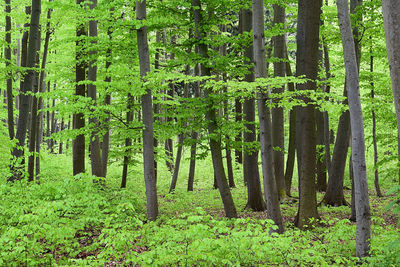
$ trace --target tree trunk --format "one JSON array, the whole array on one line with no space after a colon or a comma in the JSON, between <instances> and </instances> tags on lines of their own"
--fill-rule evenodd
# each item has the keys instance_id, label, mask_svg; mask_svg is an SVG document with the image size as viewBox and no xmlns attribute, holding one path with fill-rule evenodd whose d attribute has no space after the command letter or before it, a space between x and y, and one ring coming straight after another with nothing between
<instances>
[{"instance_id":1,"label":"tree trunk","mask_svg":"<svg viewBox=\"0 0 400 267\"><path fill-rule=\"evenodd\" d=\"M391 77L392 90L393 94L395 108L397 121L397 127L398 131L397 135L398 145L398 161L400 161L400 37L398 33L400 22L400 2L395 0L382 0L382 6L384 22L386 41L386 45ZM399 184L400 182L400 167L398 170Z\"/></svg>"},{"instance_id":2,"label":"tree trunk","mask_svg":"<svg viewBox=\"0 0 400 267\"><path fill-rule=\"evenodd\" d=\"M267 206L268 216L278 227L278 233L283 233L284 229L282 220L276 183L274 175L273 166L272 132L271 117L270 109L267 107L266 103L268 96L265 89L257 94L258 102L258 113L260 124L260 137L261 151L262 167L264 190L264 194ZM255 73L257 78L267 78L267 71L265 49L264 22L264 15L263 0L252 0L253 16L253 40L255 64Z\"/></svg>"},{"instance_id":3,"label":"tree trunk","mask_svg":"<svg viewBox=\"0 0 400 267\"><path fill-rule=\"evenodd\" d=\"M253 147L256 140L255 117L255 104L254 97L250 96L245 98L243 106L243 109L245 124L244 138L245 146L243 161L243 172L244 180L247 181L248 201L245 207L257 211L264 211L266 207L262 194L258 171L258 153ZM254 60L254 53L252 44L250 43L245 49L244 55L245 59L244 65L248 67L248 74L245 75L245 82L255 82L255 76L253 64ZM243 33L249 33L252 29L252 11L247 9L242 11L243 24Z\"/></svg>"},{"instance_id":4,"label":"tree trunk","mask_svg":"<svg viewBox=\"0 0 400 267\"><path fill-rule=\"evenodd\" d=\"M372 105L372 126L373 124L372 131L373 142L374 152L374 183L376 192L378 197L383 197L380 187L379 182L379 175L377 166L378 160L378 151L376 133L376 117L374 109ZM372 47L370 50L370 64L371 84L370 82L371 88L371 97L373 101L375 97L374 86L374 81L373 77L374 69L374 57L372 53Z\"/></svg>"},{"instance_id":5,"label":"tree trunk","mask_svg":"<svg viewBox=\"0 0 400 267\"><path fill-rule=\"evenodd\" d=\"M131 150L132 143L132 139L128 136L125 140L125 148L123 162L123 170L121 182L121 188L126 188L127 180L127 174L129 165ZM133 97L129 92L128 97L127 107L126 120L126 124L129 128L130 123L133 121L133 105L134 99Z\"/></svg>"},{"instance_id":6,"label":"tree trunk","mask_svg":"<svg viewBox=\"0 0 400 267\"><path fill-rule=\"evenodd\" d=\"M321 192L325 192L327 187L326 169L326 165L324 143L325 145L324 138L324 115L321 111L317 110L316 109L317 129L317 146L318 144L317 153L317 190Z\"/></svg>"},{"instance_id":7,"label":"tree trunk","mask_svg":"<svg viewBox=\"0 0 400 267\"><path fill-rule=\"evenodd\" d=\"M296 146L296 108L292 108L289 113L289 137L288 152L286 164L285 179L286 196L291 196L291 188L293 175L295 158ZM286 70L286 76L293 76L289 60L286 43L285 45ZM295 87L293 83L288 83L288 91L295 92Z\"/></svg>"},{"instance_id":8,"label":"tree trunk","mask_svg":"<svg viewBox=\"0 0 400 267\"><path fill-rule=\"evenodd\" d=\"M93 115L94 111L93 109L89 118L89 122L94 129L91 134L90 139L90 158L91 162L92 174L97 177L104 177L103 170L101 154L100 146L100 142L98 134L98 129L100 125L98 119ZM92 104L94 108L97 106L97 89L96 85L97 77L97 51L90 48L89 55L90 59L88 69L88 79L90 82L87 87L88 97L92 98ZM90 43L92 47L97 45L97 37L98 33L97 26L97 22L93 17L89 22L89 36L91 39ZM92 0L92 4L90 5L90 9L92 10L96 9L97 4L97 0Z\"/></svg>"},{"instance_id":9,"label":"tree trunk","mask_svg":"<svg viewBox=\"0 0 400 267\"><path fill-rule=\"evenodd\" d=\"M212 94L212 90L208 88L205 91L205 96L209 103L206 112L206 118L208 121L208 129L210 137L209 139L215 176L217 180L218 186L223 203L226 216L230 218L234 218L237 217L237 213L225 174L222 158L222 154L221 141L219 136L216 136L218 128L217 121L217 116L215 107L211 101L210 95ZM205 34L202 29L205 22L202 16L201 9L201 0L192 0L192 5L195 24L196 32L196 37L199 41L205 37ZM208 58L208 46L203 42L199 42L198 49L199 55L205 59ZM201 63L201 70L200 72L202 76L210 76L211 70Z\"/></svg>"},{"instance_id":10,"label":"tree trunk","mask_svg":"<svg viewBox=\"0 0 400 267\"><path fill-rule=\"evenodd\" d=\"M176 185L178 178L180 166L182 155L183 146L184 136L183 134L179 134L178 137L178 147L175 162L173 174L171 183L170 187L169 192L170 193L174 191L176 187Z\"/></svg>"},{"instance_id":11,"label":"tree trunk","mask_svg":"<svg viewBox=\"0 0 400 267\"><path fill-rule=\"evenodd\" d=\"M158 215L158 209L157 192L154 165L154 153L153 122L154 118L153 117L152 94L150 89L146 87L146 93L141 98L142 103L143 121L144 126L143 133L143 151L144 171L144 175L146 187L147 209L147 217L151 220L156 220ZM147 27L144 26L137 30L137 34L138 50L140 66L140 74L143 79L150 70L150 64L148 43L147 36ZM136 20L146 20L146 0L136 1Z\"/></svg>"},{"instance_id":12,"label":"tree trunk","mask_svg":"<svg viewBox=\"0 0 400 267\"><path fill-rule=\"evenodd\" d=\"M27 55L26 66L29 68L24 78L23 87L21 91L21 97L19 115L16 136L19 145L13 148L12 155L16 159L12 164L11 169L13 176L9 180L13 181L21 178L21 162L17 161L22 160L23 154L23 149L25 145L25 141L28 123L29 107L29 101L28 94L32 91L35 73L33 69L35 65L35 60L38 49L39 29L40 24L39 24L41 9L41 0L32 0L32 9L30 27L29 39L29 43L27 51Z\"/></svg>"},{"instance_id":13,"label":"tree trunk","mask_svg":"<svg viewBox=\"0 0 400 267\"><path fill-rule=\"evenodd\" d=\"M78 97L85 97L85 91L86 87L85 84L79 84L80 82L85 81L86 77L85 75L86 71L86 63L83 55L81 51L83 43L81 39L87 35L84 23L77 26L76 34L77 38L76 45L76 67L75 72L76 76L75 95ZM74 138L73 143L73 176L85 172L85 138L84 134L79 134ZM85 120L83 112L79 111L74 114L74 120L73 129L79 130L85 127ZM81 5L85 2L82 0L77 0L77 5Z\"/></svg>"},{"instance_id":14,"label":"tree trunk","mask_svg":"<svg viewBox=\"0 0 400 267\"><path fill-rule=\"evenodd\" d=\"M283 107L278 107L276 106L272 108L272 138L274 150L273 157L275 176L279 198L282 199L286 198L284 167L284 122ZM274 62L274 77L284 77L286 73L285 69L286 65L284 61L285 57L285 34L274 36L274 52L273 57L281 60ZM285 24L285 7L280 4L273 4L274 14L273 21L275 25L280 24ZM275 94L282 94L284 91L284 86L280 88L275 88L271 91ZM274 99L273 101L276 105L279 103L279 99Z\"/></svg>"},{"instance_id":15,"label":"tree trunk","mask_svg":"<svg viewBox=\"0 0 400 267\"><path fill-rule=\"evenodd\" d=\"M5 10L6 14L6 23L5 32L6 30L5 38L5 42L6 42L4 54L5 60L5 64L7 73L6 90L7 99L8 121L7 119L9 136L10 140L14 139L15 135L14 128L14 118L13 87L12 83L13 83L12 75L13 77L13 72L10 70L12 57L11 56L11 26L12 28L11 21L11 17L10 15L11 11L11 7L10 0L5 0L5 6L6 4Z\"/></svg>"},{"instance_id":16,"label":"tree trunk","mask_svg":"<svg viewBox=\"0 0 400 267\"><path fill-rule=\"evenodd\" d=\"M300 111L298 118L301 126L300 135L300 147L298 151L301 155L299 186L299 196L300 196L298 213L296 217L296 226L302 229L315 223L314 219L319 219L317 208L315 176L316 164L316 145L315 108L313 104L309 103L307 98L305 98L306 107L301 107L297 110ZM297 71L296 76L304 74L309 81L298 86L298 90L316 90L316 81L318 73L318 58L319 30L322 1L303 0L299 0L298 29L298 35L297 39L298 45L296 64Z\"/></svg>"},{"instance_id":17,"label":"tree trunk","mask_svg":"<svg viewBox=\"0 0 400 267\"><path fill-rule=\"evenodd\" d=\"M367 178L366 173L365 150L363 120L360 99L357 59L353 35L351 30L350 17L347 0L337 0L338 16L342 39L347 81L348 96L351 126L352 146L352 158L354 175L355 195L356 217L357 230L356 239L356 257L364 257L369 255L371 230L370 229L371 219L369 202Z\"/></svg>"}]
</instances>

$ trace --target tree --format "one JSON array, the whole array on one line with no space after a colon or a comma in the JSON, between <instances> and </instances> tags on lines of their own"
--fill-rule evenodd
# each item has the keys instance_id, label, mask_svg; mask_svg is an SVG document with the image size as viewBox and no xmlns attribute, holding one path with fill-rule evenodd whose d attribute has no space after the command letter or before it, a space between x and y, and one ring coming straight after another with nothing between
<instances>
[{"instance_id":1,"label":"tree","mask_svg":"<svg viewBox=\"0 0 400 267\"><path fill-rule=\"evenodd\" d=\"M212 158L214 173L223 203L226 216L230 218L234 218L237 217L237 213L225 174L222 158L221 140L217 133L217 116L215 108L211 101L210 96L212 92L210 88L204 88L205 94L209 104L208 105L206 113L206 118L208 122L209 141ZM208 49L207 44L201 39L205 38L204 27L206 24L202 15L201 0L192 0L193 15L194 17L196 38L198 42L198 53L202 58L207 59L208 57ZM203 63L200 66L200 72L202 76L210 76L211 72L210 68Z\"/></svg>"},{"instance_id":2,"label":"tree","mask_svg":"<svg viewBox=\"0 0 400 267\"><path fill-rule=\"evenodd\" d=\"M400 47L400 38L398 34L398 28L400 24L400 5L399 1L391 0L382 0L382 6L384 22L386 41L387 54L389 62L391 79L395 110L396 111L397 125L398 156L398 160L400 163L400 60L400 53L399 55ZM399 181L400 184L400 166L398 169Z\"/></svg>"},{"instance_id":3,"label":"tree","mask_svg":"<svg viewBox=\"0 0 400 267\"><path fill-rule=\"evenodd\" d=\"M255 104L254 97L251 95L244 98L243 109L245 123L244 140L246 146L248 147L244 150L243 161L243 171L244 179L247 183L248 201L245 207L257 211L261 211L265 210L265 203L262 196L258 167L258 153L253 147L254 143L256 140L255 117ZM253 46L251 42L245 49L244 56L245 56L245 60L244 64L248 66L248 71L245 77L245 81L250 82L255 82L255 76L253 64L254 56ZM243 28L243 33L251 32L252 28L252 14L251 10L245 9L242 10Z\"/></svg>"},{"instance_id":4,"label":"tree","mask_svg":"<svg viewBox=\"0 0 400 267\"><path fill-rule=\"evenodd\" d=\"M16 137L18 141L17 145L12 152L12 156L16 158L12 164L11 168L13 175L9 180L13 181L21 178L20 166L21 162L17 162L22 160L23 154L23 149L25 145L25 141L27 130L28 125L29 107L29 99L28 94L32 91L34 79L35 72L33 68L35 67L35 60L38 49L39 30L41 9L41 0L32 0L30 29L29 34L29 42L27 52L27 57L26 64L29 69L28 69L24 78L23 87L21 91L20 102L20 106Z\"/></svg>"},{"instance_id":5,"label":"tree","mask_svg":"<svg viewBox=\"0 0 400 267\"><path fill-rule=\"evenodd\" d=\"M11 14L11 7L10 0L5 0L5 6L6 4L5 10L6 14L6 23L5 32L6 30L5 40L6 44L4 52L5 61L5 65L8 72L7 85L6 84L7 103L8 117L7 117L9 137L11 140L14 139L14 117L13 86L12 73L9 69L11 66L11 49L11 31L12 29L10 12Z\"/></svg>"},{"instance_id":6,"label":"tree","mask_svg":"<svg viewBox=\"0 0 400 267\"><path fill-rule=\"evenodd\" d=\"M316 141L315 118L315 107L310 102L308 98L303 98L307 106L298 108L297 120L301 128L295 127L298 132L297 137L297 150L300 155L300 164L299 191L300 196L298 213L295 222L297 226L301 229L313 224L313 219L318 219L319 217L317 209L315 175L316 165ZM298 21L296 71L296 76L304 75L308 80L306 83L298 85L298 90L315 90L318 71L318 55L320 18L322 1L299 0L298 9Z\"/></svg>"},{"instance_id":7,"label":"tree","mask_svg":"<svg viewBox=\"0 0 400 267\"><path fill-rule=\"evenodd\" d=\"M270 111L267 105L268 96L265 91L262 91L257 94L258 100L258 113L260 124L260 140L261 150L262 168L264 189L264 193L267 205L268 216L273 220L278 227L278 232L281 233L284 231L277 189L273 169L272 133ZM267 71L265 51L264 22L264 9L262 0L252 0L253 16L253 41L255 57L255 72L257 78L267 78Z\"/></svg>"},{"instance_id":8,"label":"tree","mask_svg":"<svg viewBox=\"0 0 400 267\"><path fill-rule=\"evenodd\" d=\"M153 117L152 94L150 88L146 88L146 93L141 98L142 103L143 121L144 126L143 133L143 151L144 171L144 175L146 187L147 207L147 215L150 220L156 220L158 213L158 208L157 193L154 164L154 151L153 122L154 118ZM140 74L143 80L149 71L150 73L150 67L149 50L147 36L147 26L143 26L137 30L137 34L138 50L140 66ZM146 20L146 0L138 0L136 3L136 19L140 21L142 20Z\"/></svg>"},{"instance_id":9,"label":"tree","mask_svg":"<svg viewBox=\"0 0 400 267\"><path fill-rule=\"evenodd\" d=\"M80 97L85 97L86 93L86 87L84 83L83 83L86 79L86 67L85 56L83 53L83 39L87 34L87 32L84 23L77 24L76 33L76 52L75 81L76 82L75 89L75 94L78 102ZM82 133L78 133L73 140L73 176L85 172L85 135ZM85 120L83 112L81 110L74 114L73 125L73 129L80 131L85 127ZM81 5L85 2L82 0L77 0L76 4L77 4L80 9Z\"/></svg>"},{"instance_id":10,"label":"tree","mask_svg":"<svg viewBox=\"0 0 400 267\"><path fill-rule=\"evenodd\" d=\"M275 176L278 192L280 199L284 199L286 195L285 186L284 163L284 122L283 107L276 106L272 108L272 138L274 150L273 154L274 160L274 166ZM278 59L279 61L274 62L274 77L284 77L286 73L286 63L284 62L285 56L285 35L283 32L285 25L285 10L284 3L273 5L274 13L273 21L275 25L281 25L282 29L280 29L281 33L273 38L273 42L274 46L273 53L274 58ZM274 94L281 94L284 90L284 86L272 89ZM277 105L279 101L278 99L274 99L275 104Z\"/></svg>"},{"instance_id":11,"label":"tree","mask_svg":"<svg viewBox=\"0 0 400 267\"><path fill-rule=\"evenodd\" d=\"M351 28L348 4L348 0L338 0L337 4L339 24L341 32L346 72L348 97L349 105L351 127L352 147L352 159L354 175L355 196L356 216L357 231L356 236L356 253L357 257L363 257L368 256L370 247L370 228L371 220L366 172L364 134L363 119L360 100L357 59L353 36Z\"/></svg>"},{"instance_id":12,"label":"tree","mask_svg":"<svg viewBox=\"0 0 400 267\"><path fill-rule=\"evenodd\" d=\"M87 87L88 98L89 96L92 100L92 104L95 108L97 104L97 90L96 86L97 76L97 52L94 47L96 46L97 42L96 38L98 34L97 23L96 18L91 18L89 22L89 36L91 39L91 48L89 54L90 59L88 69L88 77L87 77L90 82ZM92 132L90 139L90 155L92 171L92 175L99 177L104 177L101 154L99 137L98 135L99 121L96 117L96 113L92 109L92 113L89 118L89 122L91 126L95 128ZM97 0L92 0L92 5L91 3L90 8L93 12L97 5Z\"/></svg>"}]
</instances>

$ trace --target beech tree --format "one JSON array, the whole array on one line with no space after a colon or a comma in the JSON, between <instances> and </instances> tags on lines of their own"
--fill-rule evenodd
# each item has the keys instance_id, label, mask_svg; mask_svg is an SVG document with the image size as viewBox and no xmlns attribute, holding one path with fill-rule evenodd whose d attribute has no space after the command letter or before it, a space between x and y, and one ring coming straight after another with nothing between
<instances>
[{"instance_id":1,"label":"beech tree","mask_svg":"<svg viewBox=\"0 0 400 267\"><path fill-rule=\"evenodd\" d=\"M371 222L371 218L369 202L367 178L366 173L365 152L364 129L360 98L357 59L353 35L351 29L349 9L347 0L337 0L338 16L342 39L346 72L349 107L351 127L352 147L352 159L354 175L355 196L356 218L357 229L356 238L356 255L359 257L364 257L369 255L371 231L370 226Z\"/></svg>"},{"instance_id":2,"label":"beech tree","mask_svg":"<svg viewBox=\"0 0 400 267\"><path fill-rule=\"evenodd\" d=\"M158 215L158 205L154 163L154 154L153 119L153 115L152 96L151 89L145 87L145 91L146 93L141 97L144 127L143 132L143 151L144 171L144 175L146 187L147 209L147 215L150 220L156 220ZM147 36L147 26L142 26L137 32L138 50L140 66L140 74L143 80L149 71L150 73L150 64L148 43ZM146 0L140 1L136 1L136 20L146 20ZM145 86L145 84L141 85Z\"/></svg>"},{"instance_id":3,"label":"beech tree","mask_svg":"<svg viewBox=\"0 0 400 267\"><path fill-rule=\"evenodd\" d=\"M386 42L387 54L389 62L391 79L395 110L396 110L397 126L398 158L399 163L400 161L400 62L400 53L399 55L400 47L400 38L398 34L398 28L400 24L400 2L393 0L382 0L382 6L384 22L385 30ZM398 169L399 181L400 184L400 166Z\"/></svg>"}]
</instances>

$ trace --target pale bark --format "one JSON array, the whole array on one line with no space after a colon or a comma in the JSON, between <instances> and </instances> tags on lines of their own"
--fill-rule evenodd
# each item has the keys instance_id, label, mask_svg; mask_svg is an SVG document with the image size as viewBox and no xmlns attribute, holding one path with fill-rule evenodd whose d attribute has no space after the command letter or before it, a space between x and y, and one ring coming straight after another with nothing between
<instances>
[{"instance_id":1,"label":"pale bark","mask_svg":"<svg viewBox=\"0 0 400 267\"><path fill-rule=\"evenodd\" d=\"M11 67L11 29L12 29L10 12L11 14L11 7L10 0L5 0L5 6L6 4L5 10L6 14L6 23L5 32L6 30L5 39L6 44L5 47L4 56L5 60L5 64L7 71L6 91L7 99L6 98L8 114L7 120L9 136L10 140L14 139L15 135L14 127L14 123L13 90L13 81L12 77L13 73L9 68Z\"/></svg>"},{"instance_id":2,"label":"pale bark","mask_svg":"<svg viewBox=\"0 0 400 267\"><path fill-rule=\"evenodd\" d=\"M358 75L357 58L350 21L350 17L348 5L348 0L337 0L337 4L339 24L341 32L346 72L348 97L349 105L351 127L352 147L352 157L354 176L355 195L356 221L357 228L356 233L356 257L364 257L369 255L371 231L370 227L371 221L366 171L364 133L363 120L361 107Z\"/></svg>"},{"instance_id":3,"label":"pale bark","mask_svg":"<svg viewBox=\"0 0 400 267\"><path fill-rule=\"evenodd\" d=\"M144 175L146 188L147 208L147 217L151 220L156 220L158 215L158 208L157 193L154 164L154 153L153 120L152 91L146 87L146 93L141 98L142 103L143 121L144 126L143 133L143 149ZM150 70L149 50L147 36L147 27L144 26L137 30L137 34L138 50L140 66L140 74L143 79ZM136 20L146 20L146 0L141 1L136 1Z\"/></svg>"},{"instance_id":4,"label":"pale bark","mask_svg":"<svg viewBox=\"0 0 400 267\"><path fill-rule=\"evenodd\" d=\"M260 136L261 150L262 168L264 189L264 193L267 205L267 210L269 218L273 220L278 227L278 232L282 233L284 230L280 208L278 195L273 168L273 160L271 118L270 109L267 107L266 102L268 98L267 92L263 91L258 93L258 112L260 124ZM257 78L267 78L267 71L265 49L264 24L264 15L263 0L253 0L253 42L255 57L255 72Z\"/></svg>"},{"instance_id":5,"label":"pale bark","mask_svg":"<svg viewBox=\"0 0 400 267\"><path fill-rule=\"evenodd\" d=\"M390 72L391 76L392 90L393 95L396 114L397 124L398 157L398 161L400 161L400 38L399 34L400 24L400 2L397 0L382 0L382 6L384 22L386 41L386 45L389 63ZM399 182L400 184L400 167L398 171Z\"/></svg>"}]
</instances>

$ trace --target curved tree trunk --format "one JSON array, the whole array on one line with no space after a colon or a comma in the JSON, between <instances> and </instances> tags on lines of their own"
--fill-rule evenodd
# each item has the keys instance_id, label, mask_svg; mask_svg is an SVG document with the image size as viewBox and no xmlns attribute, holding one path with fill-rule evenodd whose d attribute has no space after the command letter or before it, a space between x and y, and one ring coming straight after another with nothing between
<instances>
[{"instance_id":1,"label":"curved tree trunk","mask_svg":"<svg viewBox=\"0 0 400 267\"><path fill-rule=\"evenodd\" d=\"M260 124L260 138L261 150L262 168L264 189L264 193L267 205L268 217L273 220L278 227L278 232L282 233L284 230L275 178L273 168L272 132L271 117L270 111L266 104L268 96L265 92L258 92L258 112ZM257 78L267 78L267 71L265 50L264 21L264 15L263 0L252 0L253 7L253 42L255 57L255 72Z\"/></svg>"},{"instance_id":2,"label":"curved tree trunk","mask_svg":"<svg viewBox=\"0 0 400 267\"><path fill-rule=\"evenodd\" d=\"M218 186L223 203L226 216L232 218L237 217L237 213L225 174L222 157L221 139L215 136L218 129L217 120L217 116L215 108L211 102L207 107L206 118L209 121L208 126L209 135L211 136L209 140L215 176L217 180ZM196 32L196 38L200 40L205 37L205 33L202 30L202 26L205 22L201 12L201 0L192 0L193 13L194 17ZM208 46L202 41L198 46L199 55L204 58L208 58ZM210 76L210 69L203 64L201 64L201 76ZM211 89L205 89L205 97L210 100Z\"/></svg>"},{"instance_id":3,"label":"curved tree trunk","mask_svg":"<svg viewBox=\"0 0 400 267\"><path fill-rule=\"evenodd\" d=\"M341 32L346 71L348 94L351 127L352 145L352 157L354 176L355 195L356 219L357 230L356 233L356 257L365 257L369 255L371 231L370 227L371 221L366 170L363 119L360 100L360 96L358 74L357 58L353 35L351 30L350 17L347 0L337 0L337 4L339 24Z\"/></svg>"}]
</instances>

